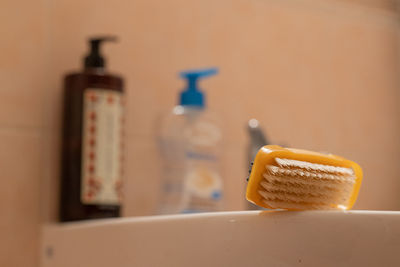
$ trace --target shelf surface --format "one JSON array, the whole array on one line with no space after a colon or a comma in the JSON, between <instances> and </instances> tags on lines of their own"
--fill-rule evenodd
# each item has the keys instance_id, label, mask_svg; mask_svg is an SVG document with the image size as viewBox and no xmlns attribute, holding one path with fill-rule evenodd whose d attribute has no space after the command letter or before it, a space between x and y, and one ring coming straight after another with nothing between
<instances>
[{"instance_id":1,"label":"shelf surface","mask_svg":"<svg viewBox=\"0 0 400 267\"><path fill-rule=\"evenodd\" d=\"M382 211L308 211L299 212L277 211L241 211L180 215L122 218L49 225L44 226L42 233L41 267L88 267L169 266L400 266L400 212Z\"/></svg>"}]
</instances>

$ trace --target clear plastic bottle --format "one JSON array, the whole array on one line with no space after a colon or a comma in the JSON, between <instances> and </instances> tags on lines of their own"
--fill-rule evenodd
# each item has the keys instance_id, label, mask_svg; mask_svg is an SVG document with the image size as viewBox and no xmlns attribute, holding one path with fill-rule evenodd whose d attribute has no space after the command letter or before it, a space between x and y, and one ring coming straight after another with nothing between
<instances>
[{"instance_id":1,"label":"clear plastic bottle","mask_svg":"<svg viewBox=\"0 0 400 267\"><path fill-rule=\"evenodd\" d=\"M220 173L221 131L218 120L214 114L206 111L204 103L204 95L197 87L197 80L202 77L206 77L216 73L216 69L190 71L181 73L181 77L188 79L188 88L181 93L180 104L173 109L164 119L161 124L160 135L160 146L163 163L163 182L160 213L165 214L214 211L222 210L222 181Z\"/></svg>"}]
</instances>

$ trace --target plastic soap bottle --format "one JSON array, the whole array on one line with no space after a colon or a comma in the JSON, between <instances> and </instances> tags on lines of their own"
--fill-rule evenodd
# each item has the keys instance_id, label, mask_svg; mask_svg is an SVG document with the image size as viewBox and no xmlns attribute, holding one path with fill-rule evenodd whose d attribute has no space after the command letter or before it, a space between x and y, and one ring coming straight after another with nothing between
<instances>
[{"instance_id":1,"label":"plastic soap bottle","mask_svg":"<svg viewBox=\"0 0 400 267\"><path fill-rule=\"evenodd\" d=\"M217 74L217 69L209 69L181 72L180 77L187 80L187 86L180 94L179 105L175 106L172 111L161 123L161 132L160 145L163 162L163 182L160 213L165 214L217 211L222 210L222 182L220 171L221 130L218 126L218 119L211 113L206 110L205 95L198 87L197 83L199 79Z\"/></svg>"}]
</instances>

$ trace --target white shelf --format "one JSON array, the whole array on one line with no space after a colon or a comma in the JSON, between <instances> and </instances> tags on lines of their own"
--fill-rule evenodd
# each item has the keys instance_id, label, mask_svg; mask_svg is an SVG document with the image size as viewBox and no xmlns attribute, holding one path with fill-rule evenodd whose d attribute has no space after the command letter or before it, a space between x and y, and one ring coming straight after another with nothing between
<instances>
[{"instance_id":1,"label":"white shelf","mask_svg":"<svg viewBox=\"0 0 400 267\"><path fill-rule=\"evenodd\" d=\"M173 266L383 266L400 266L400 212L352 211L345 212L309 211L304 212L266 211L248 211L244 212L227 212L184 215L110 219L44 226L41 254L42 267L92 267Z\"/></svg>"}]
</instances>

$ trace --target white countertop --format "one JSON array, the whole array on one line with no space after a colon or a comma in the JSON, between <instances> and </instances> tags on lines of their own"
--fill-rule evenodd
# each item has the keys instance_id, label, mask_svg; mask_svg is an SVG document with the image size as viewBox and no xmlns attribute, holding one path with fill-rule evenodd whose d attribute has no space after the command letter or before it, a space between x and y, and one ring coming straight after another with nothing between
<instances>
[{"instance_id":1,"label":"white countertop","mask_svg":"<svg viewBox=\"0 0 400 267\"><path fill-rule=\"evenodd\" d=\"M240 211L181 215L138 217L109 219L49 225L44 227L42 232L41 267L95 267L168 266L400 266L400 212L386 211L309 211L298 212L277 211Z\"/></svg>"}]
</instances>

